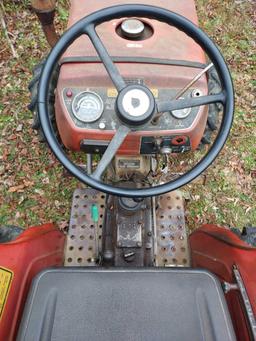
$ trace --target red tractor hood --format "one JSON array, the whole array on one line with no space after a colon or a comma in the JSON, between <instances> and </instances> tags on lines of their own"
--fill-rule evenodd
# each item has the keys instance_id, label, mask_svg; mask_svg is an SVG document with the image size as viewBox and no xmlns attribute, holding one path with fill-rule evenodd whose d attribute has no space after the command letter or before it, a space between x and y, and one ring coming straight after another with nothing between
<instances>
[{"instance_id":1,"label":"red tractor hood","mask_svg":"<svg viewBox=\"0 0 256 341\"><path fill-rule=\"evenodd\" d=\"M162 61L189 61L204 64L206 60L204 52L193 40L177 29L162 22L145 18L140 18L146 26L151 27L152 35L143 40L130 40L118 34L118 28L125 18L106 22L95 28L110 56L120 58L117 66L125 81L145 84L152 92L156 98L167 100L191 81L200 72L200 68L171 65ZM74 99L66 96L66 90L71 89L74 95L79 92L90 90L101 94L107 111L112 109L116 96L114 87L103 65L93 58L98 56L95 49L87 36L83 35L74 42L62 56L60 73L57 87L55 107L57 123L63 143L67 148L78 151L82 140L99 140L110 141L115 131L116 127L108 126L103 132L98 128L98 124L84 125L74 124L70 104ZM172 125L165 124L164 120L158 127L141 128L136 134L131 133L119 151L119 153L129 155L139 155L143 147L142 138L147 136L151 137L158 136L180 136L188 138L192 149L196 149L203 135L207 118L207 107L201 107L195 120L189 123L185 120ZM70 27L82 18L96 11L110 6L127 4L127 0L103 0L99 1L91 0L82 1L72 0L68 25ZM158 6L173 11L186 17L197 25L197 16L194 0L147 0L142 4ZM204 94L208 93L207 79L205 75L196 83L196 87ZM103 115L107 125L111 120L115 123L116 119L108 112ZM151 58L158 59L158 64L144 63L143 58L147 59ZM125 62L122 57L133 58L133 62ZM138 4L138 1L128 0L129 4ZM141 62L135 62L139 58Z\"/></svg>"},{"instance_id":2,"label":"red tractor hood","mask_svg":"<svg viewBox=\"0 0 256 341\"><path fill-rule=\"evenodd\" d=\"M193 40L189 38L183 33L163 23L157 22L153 20L147 20L157 33L150 38L144 41L134 42L120 38L114 31L120 20L114 20L99 26L97 30L109 52L113 56L137 57L135 56L146 57L157 57L169 59L186 60L200 62L205 62L204 54L199 46ZM82 1L72 0L68 25L69 28L80 19L96 11L110 6L127 4L127 0L103 0L99 1L91 0ZM148 0L143 2L144 5L152 5L164 8L184 16L196 24L198 23L194 0L174 0L170 1L162 0ZM80 37L67 51L64 57L91 56L95 56L96 52L89 41L87 37ZM137 0L129 0L128 4L138 4ZM154 52L152 56L152 48Z\"/></svg>"}]
</instances>

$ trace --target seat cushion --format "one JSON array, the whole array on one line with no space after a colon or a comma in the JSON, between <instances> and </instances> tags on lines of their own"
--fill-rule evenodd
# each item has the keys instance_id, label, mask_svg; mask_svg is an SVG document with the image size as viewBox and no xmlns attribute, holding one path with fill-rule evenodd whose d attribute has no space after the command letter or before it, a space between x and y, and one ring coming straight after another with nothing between
<instances>
[{"instance_id":1,"label":"seat cushion","mask_svg":"<svg viewBox=\"0 0 256 341\"><path fill-rule=\"evenodd\" d=\"M76 268L47 269L34 280L26 305L17 340L22 341L50 340L59 341L83 340L112 341L128 340L137 341L198 340L235 340L233 329L222 290L218 281L213 275L205 271L199 270L165 268L139 269L108 269Z\"/></svg>"}]
</instances>

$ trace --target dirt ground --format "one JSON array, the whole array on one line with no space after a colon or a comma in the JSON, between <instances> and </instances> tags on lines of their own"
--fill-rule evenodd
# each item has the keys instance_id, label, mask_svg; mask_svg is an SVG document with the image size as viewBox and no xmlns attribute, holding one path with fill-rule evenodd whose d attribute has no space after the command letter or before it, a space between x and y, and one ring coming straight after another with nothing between
<instances>
[{"instance_id":1,"label":"dirt ground","mask_svg":"<svg viewBox=\"0 0 256 341\"><path fill-rule=\"evenodd\" d=\"M61 225L68 220L73 188L79 185L75 179L63 177L63 169L45 145L39 143L38 138L31 128L32 116L28 110L29 96L27 88L33 68L46 54L49 49L35 16L30 10L29 1L3 1L1 7L9 38L18 57L14 57L2 28L0 38L0 158L0 224L12 224L26 227L48 221L55 221ZM232 73L236 94L236 107L235 120L231 135L225 148L213 166L205 172L205 182L196 182L185 187L183 191L187 201L188 223L192 229L202 223L209 222L241 228L246 225L256 225L256 95L256 10L254 1L232 0L221 1L213 0L198 0L197 4L200 24L219 46L225 57ZM60 32L64 29L68 15L68 2L63 0L58 2L57 25Z\"/></svg>"}]
</instances>

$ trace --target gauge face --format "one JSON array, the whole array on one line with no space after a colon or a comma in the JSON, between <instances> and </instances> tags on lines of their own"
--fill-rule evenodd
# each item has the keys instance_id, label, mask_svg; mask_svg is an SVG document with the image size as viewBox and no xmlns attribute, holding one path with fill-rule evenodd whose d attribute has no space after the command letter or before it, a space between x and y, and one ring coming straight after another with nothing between
<instances>
[{"instance_id":1,"label":"gauge face","mask_svg":"<svg viewBox=\"0 0 256 341\"><path fill-rule=\"evenodd\" d=\"M191 112L191 108L183 108L185 109L181 109L172 111L172 115L176 118L179 119L183 119L187 117L188 117ZM182 98L178 98L180 99L184 99L184 97L180 97Z\"/></svg>"},{"instance_id":2,"label":"gauge face","mask_svg":"<svg viewBox=\"0 0 256 341\"><path fill-rule=\"evenodd\" d=\"M76 118L82 122L87 123L93 122L98 120L101 116L103 112L104 108L103 102L101 98L98 94L88 91L84 91L86 92L82 92L75 96L75 97L72 104L72 111Z\"/></svg>"}]
</instances>

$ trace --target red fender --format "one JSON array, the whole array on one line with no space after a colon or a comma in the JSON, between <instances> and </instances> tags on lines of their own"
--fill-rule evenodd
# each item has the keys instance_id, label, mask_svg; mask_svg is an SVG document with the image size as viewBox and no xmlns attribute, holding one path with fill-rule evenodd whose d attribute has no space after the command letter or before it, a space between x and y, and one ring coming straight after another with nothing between
<instances>
[{"instance_id":1,"label":"red fender","mask_svg":"<svg viewBox=\"0 0 256 341\"><path fill-rule=\"evenodd\" d=\"M229 283L235 283L235 281L232 269L235 264L238 268L244 283L254 313L256 316L256 249L240 239L238 236L228 229L219 227L215 225L204 225L190 235L190 242L192 262L193 267L208 269L211 272L217 275L221 281L225 281ZM231 290L226 296L227 301L238 340L245 341L250 341L248 322L244 311L244 307L241 296L238 290Z\"/></svg>"},{"instance_id":2,"label":"red fender","mask_svg":"<svg viewBox=\"0 0 256 341\"><path fill-rule=\"evenodd\" d=\"M65 236L52 224L47 224L36 227L32 227L26 230L13 241L6 243L0 245L0 340L5 341L14 341L21 317L24 305L32 280L42 269L53 266L59 266L63 264L63 260Z\"/></svg>"}]
</instances>

